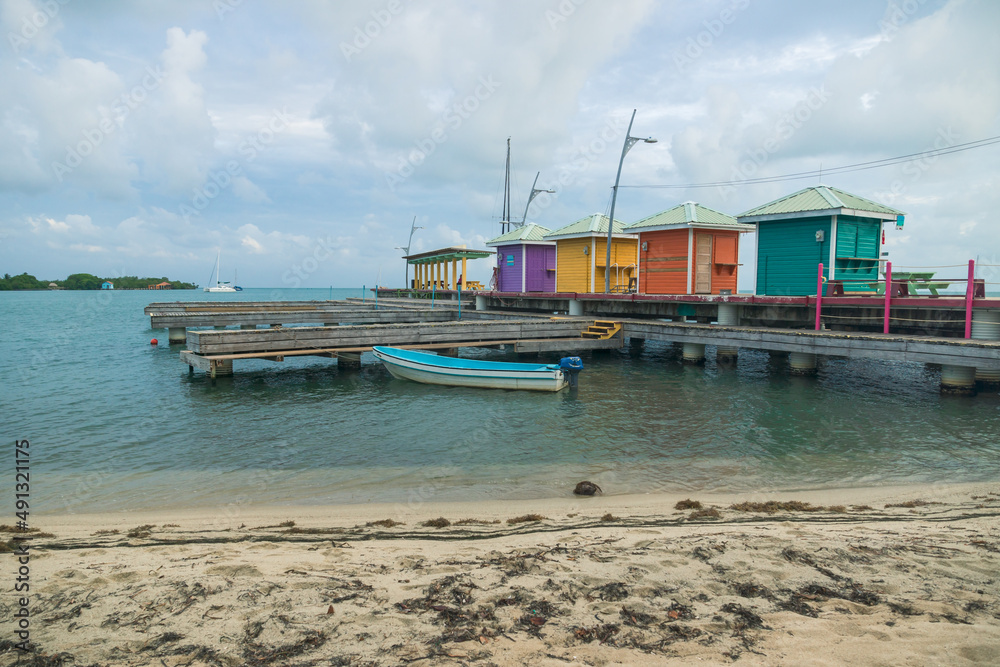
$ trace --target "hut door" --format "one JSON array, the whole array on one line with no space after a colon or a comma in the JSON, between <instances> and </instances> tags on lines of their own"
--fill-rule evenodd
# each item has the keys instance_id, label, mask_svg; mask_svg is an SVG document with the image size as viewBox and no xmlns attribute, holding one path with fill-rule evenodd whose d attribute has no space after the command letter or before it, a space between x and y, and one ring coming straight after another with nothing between
<instances>
[{"instance_id":1,"label":"hut door","mask_svg":"<svg viewBox=\"0 0 1000 667\"><path fill-rule=\"evenodd\" d=\"M714 237L710 234L695 234L695 241L694 292L697 294L711 294L711 288L712 241Z\"/></svg>"}]
</instances>

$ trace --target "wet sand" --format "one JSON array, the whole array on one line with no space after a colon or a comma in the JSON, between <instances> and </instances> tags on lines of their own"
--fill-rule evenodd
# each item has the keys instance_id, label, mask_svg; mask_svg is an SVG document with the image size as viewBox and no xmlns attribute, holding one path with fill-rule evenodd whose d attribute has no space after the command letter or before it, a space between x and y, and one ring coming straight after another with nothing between
<instances>
[{"instance_id":1,"label":"wet sand","mask_svg":"<svg viewBox=\"0 0 1000 667\"><path fill-rule=\"evenodd\" d=\"M765 496L602 496L535 501L319 507L234 507L199 511L33 517L32 525L44 532L31 540L31 638L36 652L22 656L12 645L13 592L4 596L0 664L71 665L509 665L790 664L803 665L996 664L1000 649L1000 484L829 491Z\"/></svg>"}]
</instances>

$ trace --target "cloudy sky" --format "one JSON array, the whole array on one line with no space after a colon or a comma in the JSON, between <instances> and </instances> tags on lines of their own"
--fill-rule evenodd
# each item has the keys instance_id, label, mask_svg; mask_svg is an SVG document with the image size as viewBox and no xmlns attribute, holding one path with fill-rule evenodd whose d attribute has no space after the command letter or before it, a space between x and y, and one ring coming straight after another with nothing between
<instances>
[{"instance_id":1,"label":"cloudy sky","mask_svg":"<svg viewBox=\"0 0 1000 667\"><path fill-rule=\"evenodd\" d=\"M467 0L305 0L289 4L259 0L0 0L0 274L28 272L49 280L75 273L161 275L205 284L221 249L226 280L238 269L240 283L253 287L346 287L403 283L401 252L416 216L412 252L465 243L475 248L499 233L506 139L511 136L515 211L520 218L535 174L557 194L537 198L527 218L553 229L595 212L606 212L631 110L638 109L632 134L658 138L659 143L636 145L624 163L622 186L676 186L814 171L952 146L1000 134L1000 3L995 0L851 0L806 3L792 0ZM1000 265L1000 144L932 159L912 160L891 167L824 176L823 182L906 211L905 230L886 232L896 265L948 265L974 258ZM726 187L622 187L615 217L628 223L691 199L733 215L820 181L811 179ZM491 264L472 262L471 278L487 279ZM743 284L748 282L753 257L744 257Z\"/></svg>"}]
</instances>

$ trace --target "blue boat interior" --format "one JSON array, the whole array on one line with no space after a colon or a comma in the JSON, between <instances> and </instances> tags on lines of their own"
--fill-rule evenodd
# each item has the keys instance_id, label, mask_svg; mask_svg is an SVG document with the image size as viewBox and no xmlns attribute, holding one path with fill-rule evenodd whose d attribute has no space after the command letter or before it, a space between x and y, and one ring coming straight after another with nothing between
<instances>
[{"instance_id":1,"label":"blue boat interior","mask_svg":"<svg viewBox=\"0 0 1000 667\"><path fill-rule=\"evenodd\" d=\"M499 362L451 357L444 356L423 352L375 345L372 349L388 356L417 363L446 368L458 368L475 370L494 371L548 371L559 370L559 364L537 364L506 362Z\"/></svg>"}]
</instances>

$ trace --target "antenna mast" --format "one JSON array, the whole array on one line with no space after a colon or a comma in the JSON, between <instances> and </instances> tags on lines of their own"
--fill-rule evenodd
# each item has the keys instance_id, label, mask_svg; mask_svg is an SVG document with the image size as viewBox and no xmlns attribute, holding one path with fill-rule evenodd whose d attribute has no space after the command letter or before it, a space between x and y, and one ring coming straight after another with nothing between
<instances>
[{"instance_id":1,"label":"antenna mast","mask_svg":"<svg viewBox=\"0 0 1000 667\"><path fill-rule=\"evenodd\" d=\"M510 137L507 138L507 148L505 168L505 175L504 196L503 211L501 223L501 233L504 233L510 229L510 220L511 216L510 205Z\"/></svg>"}]
</instances>

